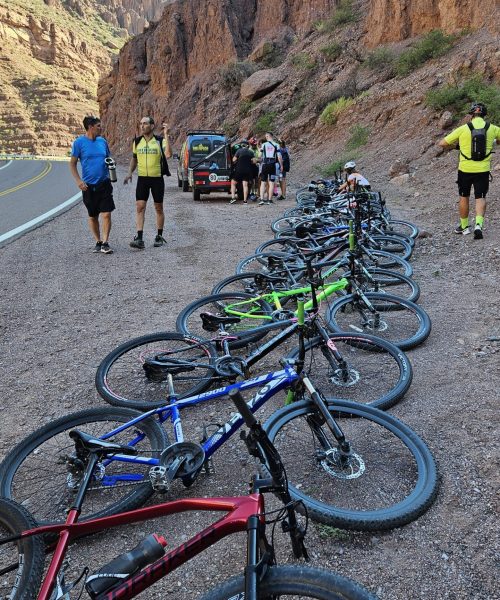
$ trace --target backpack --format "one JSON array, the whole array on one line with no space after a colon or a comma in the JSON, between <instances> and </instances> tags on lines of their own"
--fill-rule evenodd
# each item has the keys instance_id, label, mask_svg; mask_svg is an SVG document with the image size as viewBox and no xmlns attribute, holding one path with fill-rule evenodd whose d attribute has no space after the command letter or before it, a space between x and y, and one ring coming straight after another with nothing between
<instances>
[{"instance_id":1,"label":"backpack","mask_svg":"<svg viewBox=\"0 0 500 600\"><path fill-rule=\"evenodd\" d=\"M164 151L162 144L163 142L163 137L161 136L154 135L154 137L157 141L159 145L161 154L161 176L171 176L169 169L167 160ZM143 138L142 134L141 136L135 137L134 140L135 148Z\"/></svg>"},{"instance_id":2,"label":"backpack","mask_svg":"<svg viewBox=\"0 0 500 600\"><path fill-rule=\"evenodd\" d=\"M283 165L283 171L285 172L289 172L290 170L290 159L288 151L286 149L282 148L280 151L282 157Z\"/></svg>"},{"instance_id":3,"label":"backpack","mask_svg":"<svg viewBox=\"0 0 500 600\"><path fill-rule=\"evenodd\" d=\"M486 136L490 123L486 121L484 128L475 129L472 123L469 121L468 126L471 132L471 155L469 159L461 150L461 154L466 160L481 161L489 157L492 152L486 153L486 143L487 141Z\"/></svg>"}]
</instances>

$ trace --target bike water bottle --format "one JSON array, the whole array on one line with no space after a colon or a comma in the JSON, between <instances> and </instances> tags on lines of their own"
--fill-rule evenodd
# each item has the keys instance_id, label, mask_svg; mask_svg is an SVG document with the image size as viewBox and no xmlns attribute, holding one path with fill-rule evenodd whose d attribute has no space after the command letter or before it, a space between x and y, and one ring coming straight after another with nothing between
<instances>
[{"instance_id":1,"label":"bike water bottle","mask_svg":"<svg viewBox=\"0 0 500 600\"><path fill-rule=\"evenodd\" d=\"M105 164L107 165L111 183L112 182L116 182L117 180L116 168L116 164L113 158L109 157L105 158Z\"/></svg>"},{"instance_id":2,"label":"bike water bottle","mask_svg":"<svg viewBox=\"0 0 500 600\"><path fill-rule=\"evenodd\" d=\"M109 591L116 585L142 569L164 555L167 542L163 537L156 534L151 534L143 540L134 548L128 552L124 553L113 560L88 577L85 584L85 588L91 598L95 598L104 592Z\"/></svg>"}]
</instances>

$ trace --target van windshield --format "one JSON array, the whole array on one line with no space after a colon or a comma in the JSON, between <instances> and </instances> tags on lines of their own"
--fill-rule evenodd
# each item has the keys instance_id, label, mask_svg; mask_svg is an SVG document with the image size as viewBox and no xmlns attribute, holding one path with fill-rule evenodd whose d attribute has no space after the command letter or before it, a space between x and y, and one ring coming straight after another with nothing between
<instances>
[{"instance_id":1,"label":"van windshield","mask_svg":"<svg viewBox=\"0 0 500 600\"><path fill-rule=\"evenodd\" d=\"M218 148L221 149L207 160L210 164L216 163L219 168L227 168L227 153L224 147L224 139L218 138L210 138L195 138L190 142L189 155L189 167L192 167L200 162L205 157ZM202 163L198 166L203 167L209 166Z\"/></svg>"}]
</instances>

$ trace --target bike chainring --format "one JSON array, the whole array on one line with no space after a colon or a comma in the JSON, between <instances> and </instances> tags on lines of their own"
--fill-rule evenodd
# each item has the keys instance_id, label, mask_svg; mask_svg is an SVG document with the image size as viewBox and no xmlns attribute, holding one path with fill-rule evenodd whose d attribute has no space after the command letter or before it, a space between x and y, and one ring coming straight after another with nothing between
<instances>
[{"instance_id":1,"label":"bike chainring","mask_svg":"<svg viewBox=\"0 0 500 600\"><path fill-rule=\"evenodd\" d=\"M230 367L234 366L240 371L246 374L247 372L247 367L246 362L243 358L230 356L225 356L216 360L215 369L218 375L227 378L236 377L239 375Z\"/></svg>"}]
</instances>

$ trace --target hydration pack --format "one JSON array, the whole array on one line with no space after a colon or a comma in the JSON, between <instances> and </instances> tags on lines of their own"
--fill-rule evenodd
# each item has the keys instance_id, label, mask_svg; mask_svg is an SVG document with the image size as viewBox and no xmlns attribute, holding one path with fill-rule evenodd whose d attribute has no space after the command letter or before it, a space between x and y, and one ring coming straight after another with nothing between
<instances>
[{"instance_id":1,"label":"hydration pack","mask_svg":"<svg viewBox=\"0 0 500 600\"><path fill-rule=\"evenodd\" d=\"M288 151L286 149L282 148L280 151L282 158L283 164L283 168L284 172L289 172L290 170L290 159Z\"/></svg>"},{"instance_id":2,"label":"hydration pack","mask_svg":"<svg viewBox=\"0 0 500 600\"><path fill-rule=\"evenodd\" d=\"M461 154L466 160L481 161L487 158L491 155L491 150L488 154L486 151L487 133L490 123L485 121L485 127L476 129L470 121L468 125L471 132L471 156L467 157L461 150Z\"/></svg>"}]
</instances>

